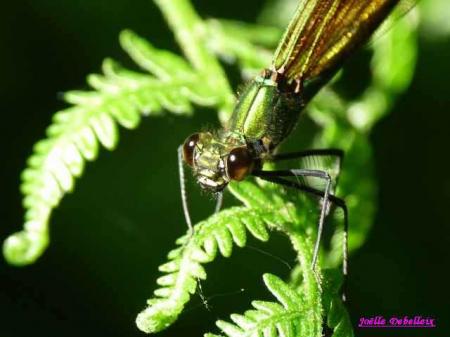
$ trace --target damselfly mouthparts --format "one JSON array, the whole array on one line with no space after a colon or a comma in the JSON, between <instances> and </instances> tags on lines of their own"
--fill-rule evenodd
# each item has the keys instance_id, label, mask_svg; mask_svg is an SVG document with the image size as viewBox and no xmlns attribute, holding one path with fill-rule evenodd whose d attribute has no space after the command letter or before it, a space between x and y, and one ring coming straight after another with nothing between
<instances>
[{"instance_id":1,"label":"damselfly mouthparts","mask_svg":"<svg viewBox=\"0 0 450 337\"><path fill-rule=\"evenodd\" d=\"M343 263L343 273L347 275L347 208L345 202L332 194L332 176L329 171L311 167L282 170L263 170L263 163L311 157L336 157L340 162L342 151L335 149L323 149L284 154L276 154L277 147L293 130L303 109L317 92L336 72L348 56L364 44L397 3L397 0L300 0L298 7L276 51L270 68L266 69L249 84L239 97L233 114L225 127L214 133L205 132L191 135L179 149L180 171L183 205L187 223L192 228L186 200L182 160L191 167L198 182L204 189L220 194L230 181L240 181L250 175L269 181L294 188L323 198L318 226L318 232L313 256L312 267L316 264L322 231L329 203L343 209L345 225ZM310 178L323 180L323 188L317 188L306 183ZM299 178L289 181L289 177Z\"/></svg>"}]
</instances>

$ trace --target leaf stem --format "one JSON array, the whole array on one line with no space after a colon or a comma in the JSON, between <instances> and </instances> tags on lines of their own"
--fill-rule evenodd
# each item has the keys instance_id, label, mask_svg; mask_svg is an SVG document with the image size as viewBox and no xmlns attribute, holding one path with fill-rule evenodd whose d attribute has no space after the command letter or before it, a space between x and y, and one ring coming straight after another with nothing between
<instances>
[{"instance_id":1,"label":"leaf stem","mask_svg":"<svg viewBox=\"0 0 450 337\"><path fill-rule=\"evenodd\" d=\"M310 311L309 317L312 318L305 324L309 324L308 331L315 331L311 336L321 336L322 330L322 315L321 292L319 284L321 278L321 274L319 264L317 264L315 270L311 269L313 245L309 237L304 233L300 233L289 231L287 233L291 241L293 247L297 253L298 262L303 276L303 281L302 285L303 291L301 292L304 297L305 303L305 308Z\"/></svg>"}]
</instances>

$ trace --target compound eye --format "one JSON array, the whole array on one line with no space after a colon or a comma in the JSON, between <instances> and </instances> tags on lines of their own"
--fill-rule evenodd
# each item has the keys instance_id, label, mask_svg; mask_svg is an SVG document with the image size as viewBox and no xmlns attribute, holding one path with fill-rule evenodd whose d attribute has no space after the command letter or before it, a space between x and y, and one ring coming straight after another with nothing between
<instances>
[{"instance_id":1,"label":"compound eye","mask_svg":"<svg viewBox=\"0 0 450 337\"><path fill-rule=\"evenodd\" d=\"M246 147L239 147L230 151L229 155L228 155L226 163L226 169L228 177L233 180L240 181L244 179L251 170L253 166L253 159L250 154Z\"/></svg>"},{"instance_id":2,"label":"compound eye","mask_svg":"<svg viewBox=\"0 0 450 337\"><path fill-rule=\"evenodd\" d=\"M185 141L183 147L183 158L186 163L190 166L192 166L193 162L194 150L196 146L199 139L199 134L197 133L188 137Z\"/></svg>"}]
</instances>

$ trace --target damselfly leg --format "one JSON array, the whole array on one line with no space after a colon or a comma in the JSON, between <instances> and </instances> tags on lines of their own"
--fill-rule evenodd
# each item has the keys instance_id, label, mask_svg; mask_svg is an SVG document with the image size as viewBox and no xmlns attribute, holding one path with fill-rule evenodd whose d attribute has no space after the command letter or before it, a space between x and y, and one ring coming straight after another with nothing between
<instances>
[{"instance_id":1,"label":"damselfly leg","mask_svg":"<svg viewBox=\"0 0 450 337\"><path fill-rule=\"evenodd\" d=\"M216 202L215 209L214 213L218 213L221 209L223 204L223 191L220 191L216 193Z\"/></svg>"},{"instance_id":2,"label":"damselfly leg","mask_svg":"<svg viewBox=\"0 0 450 337\"><path fill-rule=\"evenodd\" d=\"M259 171L255 171L253 174L261 178L280 177L293 177L297 178L304 177L314 177L323 179L327 182L324 190L322 193L322 203L319 221L318 226L318 230L317 237L314 249L312 267L314 270L317 260L319 247L322 234L323 230L323 226L328 208L329 197L330 193L331 179L330 175L324 171L304 169L292 169L288 170ZM300 181L296 181L298 185L301 184Z\"/></svg>"},{"instance_id":3,"label":"damselfly leg","mask_svg":"<svg viewBox=\"0 0 450 337\"><path fill-rule=\"evenodd\" d=\"M322 202L317 234L313 255L312 268L314 269L317 262L321 239L326 216L328 212L329 204L333 205L342 209L344 216L344 233L342 241L343 249L343 256L342 271L344 278L344 284L348 273L348 265L347 261L348 255L348 212L346 204L344 200L337 197L331 193L332 181L332 175L325 170L309 169L290 169L288 170L273 170L267 171L261 170L252 172L254 175L262 179L301 191L317 197L322 198ZM328 156L337 157L339 166L343 156L343 152L337 149L322 149L318 150L313 150L275 155L270 160L274 162L288 160ZM308 181L304 180L312 177L316 179L319 178L325 182L324 188L319 189L308 185ZM295 180L288 180L289 176L295 178ZM333 179L338 179L336 175ZM345 295L343 292L343 297L345 300Z\"/></svg>"},{"instance_id":4,"label":"damselfly leg","mask_svg":"<svg viewBox=\"0 0 450 337\"><path fill-rule=\"evenodd\" d=\"M316 149L285 153L280 154L276 154L272 156L271 161L277 162L276 161L301 159L302 158L316 156L326 156L335 157L339 159L339 166L342 161L344 156L344 152L339 149L329 148L331 149Z\"/></svg>"},{"instance_id":5,"label":"damselfly leg","mask_svg":"<svg viewBox=\"0 0 450 337\"><path fill-rule=\"evenodd\" d=\"M186 183L184 171L183 154L183 145L180 145L177 150L178 158L179 178L181 197L182 204L185 220L189 230L190 234L192 235L194 231L189 211L188 201L187 196L186 187Z\"/></svg>"}]
</instances>

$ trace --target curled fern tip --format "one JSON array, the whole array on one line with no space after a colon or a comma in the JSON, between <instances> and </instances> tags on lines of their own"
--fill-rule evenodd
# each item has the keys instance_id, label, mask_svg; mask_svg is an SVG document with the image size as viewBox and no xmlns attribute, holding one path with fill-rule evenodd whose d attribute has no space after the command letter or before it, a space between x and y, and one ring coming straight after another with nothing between
<instances>
[{"instance_id":1,"label":"curled fern tip","mask_svg":"<svg viewBox=\"0 0 450 337\"><path fill-rule=\"evenodd\" d=\"M3 254L7 262L12 265L19 266L24 266L35 262L41 255L48 245L48 239L46 235L29 231L20 231L8 237L3 244Z\"/></svg>"},{"instance_id":2,"label":"curled fern tip","mask_svg":"<svg viewBox=\"0 0 450 337\"><path fill-rule=\"evenodd\" d=\"M177 319L178 315L169 315L164 312L163 308L155 306L151 306L139 313L136 319L136 324L139 330L149 334L152 333L156 333L163 330L169 326Z\"/></svg>"}]
</instances>

